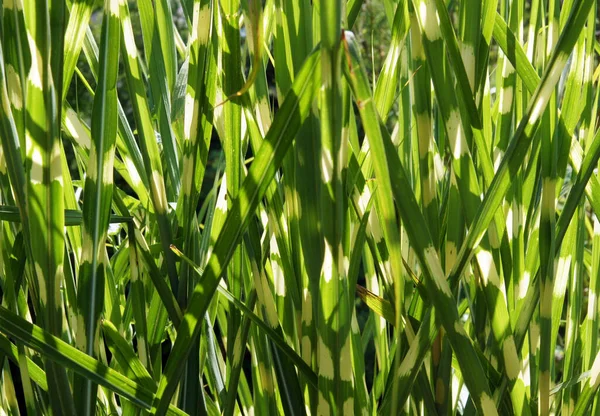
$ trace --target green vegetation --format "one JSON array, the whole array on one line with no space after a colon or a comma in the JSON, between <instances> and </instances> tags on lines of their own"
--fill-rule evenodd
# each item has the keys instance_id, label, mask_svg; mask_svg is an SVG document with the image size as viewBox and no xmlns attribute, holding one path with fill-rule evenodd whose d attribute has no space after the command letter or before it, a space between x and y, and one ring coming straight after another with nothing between
<instances>
[{"instance_id":1,"label":"green vegetation","mask_svg":"<svg viewBox=\"0 0 600 416\"><path fill-rule=\"evenodd\" d=\"M0 414L107 415L443 414L600 415L600 183L597 171L600 156L598 0L137 0L3 0L0 23Z\"/></svg>"}]
</instances>

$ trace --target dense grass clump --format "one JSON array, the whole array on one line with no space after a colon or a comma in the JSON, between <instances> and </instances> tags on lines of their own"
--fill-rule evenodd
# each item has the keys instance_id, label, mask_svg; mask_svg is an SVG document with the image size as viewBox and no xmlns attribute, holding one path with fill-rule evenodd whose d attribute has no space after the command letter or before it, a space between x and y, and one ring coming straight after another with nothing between
<instances>
[{"instance_id":1,"label":"dense grass clump","mask_svg":"<svg viewBox=\"0 0 600 416\"><path fill-rule=\"evenodd\" d=\"M108 415L167 414L180 415L375 414L600 415L600 219L599 39L598 0L123 0L3 0L0 23L0 414Z\"/></svg>"}]
</instances>

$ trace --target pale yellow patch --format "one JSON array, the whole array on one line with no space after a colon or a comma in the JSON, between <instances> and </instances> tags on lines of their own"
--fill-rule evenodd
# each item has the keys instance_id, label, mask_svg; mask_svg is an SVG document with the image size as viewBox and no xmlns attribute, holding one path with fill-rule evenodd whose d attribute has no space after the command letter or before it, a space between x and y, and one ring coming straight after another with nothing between
<instances>
[{"instance_id":1,"label":"pale yellow patch","mask_svg":"<svg viewBox=\"0 0 600 416\"><path fill-rule=\"evenodd\" d=\"M344 403L342 407L343 412L342 415L353 415L354 413L354 402L352 397L349 397Z\"/></svg>"},{"instance_id":2,"label":"pale yellow patch","mask_svg":"<svg viewBox=\"0 0 600 416\"><path fill-rule=\"evenodd\" d=\"M530 335L531 349L534 351L539 351L540 345L540 331L539 324L532 322L530 325Z\"/></svg>"},{"instance_id":3,"label":"pale yellow patch","mask_svg":"<svg viewBox=\"0 0 600 416\"><path fill-rule=\"evenodd\" d=\"M513 86L508 86L503 88L501 92L499 100L500 100L499 107L501 114L505 114L509 113L512 107L513 93Z\"/></svg>"},{"instance_id":4,"label":"pale yellow patch","mask_svg":"<svg viewBox=\"0 0 600 416\"><path fill-rule=\"evenodd\" d=\"M378 218L376 214L376 211L374 209L370 211L368 223L375 243L379 243L383 239L383 235Z\"/></svg>"},{"instance_id":5,"label":"pale yellow patch","mask_svg":"<svg viewBox=\"0 0 600 416\"><path fill-rule=\"evenodd\" d=\"M22 11L23 9L23 4L22 0L4 0L4 7L10 9L12 9L18 11Z\"/></svg>"},{"instance_id":6,"label":"pale yellow patch","mask_svg":"<svg viewBox=\"0 0 600 416\"><path fill-rule=\"evenodd\" d=\"M526 295L529 288L530 282L530 273L526 271L527 272L524 272L521 280L518 285L518 300L520 300L524 299Z\"/></svg>"},{"instance_id":7,"label":"pale yellow patch","mask_svg":"<svg viewBox=\"0 0 600 416\"><path fill-rule=\"evenodd\" d=\"M9 64L6 69L7 84L8 92L9 99L13 107L17 110L21 110L23 106L23 96L19 74L14 70L13 66Z\"/></svg>"},{"instance_id":8,"label":"pale yellow patch","mask_svg":"<svg viewBox=\"0 0 600 416\"><path fill-rule=\"evenodd\" d=\"M0 146L0 173L2 174L6 174L7 172L7 168L6 161L4 155L4 151L2 146Z\"/></svg>"},{"instance_id":9,"label":"pale yellow patch","mask_svg":"<svg viewBox=\"0 0 600 416\"><path fill-rule=\"evenodd\" d=\"M224 173L222 180L222 181L216 203L216 209L222 213L228 212L227 211L227 202L226 198L227 192L226 175Z\"/></svg>"},{"instance_id":10,"label":"pale yellow patch","mask_svg":"<svg viewBox=\"0 0 600 416\"><path fill-rule=\"evenodd\" d=\"M119 0L110 0L109 5L109 10L110 12L113 16L118 18L119 16Z\"/></svg>"},{"instance_id":11,"label":"pale yellow patch","mask_svg":"<svg viewBox=\"0 0 600 416\"><path fill-rule=\"evenodd\" d=\"M476 256L481 272L484 283L486 286L490 283L497 287L501 286L500 285L500 281L496 269L492 255L490 252L483 250L479 250Z\"/></svg>"},{"instance_id":12,"label":"pale yellow patch","mask_svg":"<svg viewBox=\"0 0 600 416\"><path fill-rule=\"evenodd\" d=\"M521 369L520 379L522 380L523 384L525 387L529 387L531 384L530 372L529 363L529 356L527 353L522 360Z\"/></svg>"},{"instance_id":13,"label":"pale yellow patch","mask_svg":"<svg viewBox=\"0 0 600 416\"><path fill-rule=\"evenodd\" d=\"M275 294L280 297L286 297L286 286L283 271L278 261L272 261L271 264L273 275L273 279Z\"/></svg>"},{"instance_id":14,"label":"pale yellow patch","mask_svg":"<svg viewBox=\"0 0 600 416\"><path fill-rule=\"evenodd\" d=\"M423 203L426 208L430 205L434 198L436 194L436 187L435 174L433 170L434 169L430 169L424 183L423 194Z\"/></svg>"},{"instance_id":15,"label":"pale yellow patch","mask_svg":"<svg viewBox=\"0 0 600 416\"><path fill-rule=\"evenodd\" d=\"M548 23L547 30L546 53L547 57L551 55L556 44L558 39L558 23L556 19L550 18Z\"/></svg>"},{"instance_id":16,"label":"pale yellow patch","mask_svg":"<svg viewBox=\"0 0 600 416\"><path fill-rule=\"evenodd\" d=\"M427 113L416 114L417 128L418 128L419 142L419 156L422 160L427 156L429 149L430 140L431 136L431 119Z\"/></svg>"},{"instance_id":17,"label":"pale yellow patch","mask_svg":"<svg viewBox=\"0 0 600 416\"><path fill-rule=\"evenodd\" d=\"M518 377L519 371L519 361L513 336L511 335L504 340L503 347L503 353L504 363L509 380L514 380Z\"/></svg>"},{"instance_id":18,"label":"pale yellow patch","mask_svg":"<svg viewBox=\"0 0 600 416\"><path fill-rule=\"evenodd\" d=\"M125 48L130 59L137 59L137 47L135 43L130 17L127 14L122 20L123 33L125 45Z\"/></svg>"},{"instance_id":19,"label":"pale yellow patch","mask_svg":"<svg viewBox=\"0 0 600 416\"><path fill-rule=\"evenodd\" d=\"M488 232L489 241L492 248L493 249L499 249L501 244L501 242L495 223L492 222L489 227ZM484 198L483 192L480 196L480 199L483 200Z\"/></svg>"},{"instance_id":20,"label":"pale yellow patch","mask_svg":"<svg viewBox=\"0 0 600 416\"><path fill-rule=\"evenodd\" d=\"M503 61L502 72L502 77L505 78L506 78L513 73L514 73L514 68L511 63L506 57Z\"/></svg>"},{"instance_id":21,"label":"pale yellow patch","mask_svg":"<svg viewBox=\"0 0 600 416\"><path fill-rule=\"evenodd\" d=\"M456 260L457 254L457 249L455 243L452 241L447 241L445 247L445 267L446 273L449 273L454 265Z\"/></svg>"},{"instance_id":22,"label":"pale yellow patch","mask_svg":"<svg viewBox=\"0 0 600 416\"><path fill-rule=\"evenodd\" d=\"M265 281L263 284L264 295L263 293L264 304L266 312L267 318L267 323L271 328L275 329L279 325L278 316L275 304L271 294Z\"/></svg>"},{"instance_id":23,"label":"pale yellow patch","mask_svg":"<svg viewBox=\"0 0 600 416\"><path fill-rule=\"evenodd\" d=\"M559 80L566 63L566 58L564 54L560 54L552 67L550 72L547 78L547 82L544 84L532 109L528 124L532 125L536 123L545 107L556 85Z\"/></svg>"},{"instance_id":24,"label":"pale yellow patch","mask_svg":"<svg viewBox=\"0 0 600 416\"><path fill-rule=\"evenodd\" d=\"M155 209L158 214L162 214L166 213L167 207L167 201L163 178L161 174L157 171L155 169L152 173L151 184L155 197Z\"/></svg>"},{"instance_id":25,"label":"pale yellow patch","mask_svg":"<svg viewBox=\"0 0 600 416\"><path fill-rule=\"evenodd\" d=\"M331 153L329 149L322 149L321 156L321 168L322 178L323 182L327 184L330 183L333 177L333 159Z\"/></svg>"},{"instance_id":26,"label":"pale yellow patch","mask_svg":"<svg viewBox=\"0 0 600 416\"><path fill-rule=\"evenodd\" d=\"M444 177L446 173L446 167L439 153L440 152L435 152L433 156L433 164L436 176L440 178Z\"/></svg>"},{"instance_id":27,"label":"pale yellow patch","mask_svg":"<svg viewBox=\"0 0 600 416\"><path fill-rule=\"evenodd\" d=\"M331 352L328 348L323 341L322 337L319 336L318 345L318 355L319 375L327 379L332 380L334 379L334 367L333 360Z\"/></svg>"},{"instance_id":28,"label":"pale yellow patch","mask_svg":"<svg viewBox=\"0 0 600 416\"><path fill-rule=\"evenodd\" d=\"M194 20L194 30L192 30L192 38L190 39L190 43L197 41L201 44L206 44L208 40L208 36L210 32L211 22L211 13L209 7L203 7L200 11L195 7ZM196 5L200 5L197 2Z\"/></svg>"},{"instance_id":29,"label":"pale yellow patch","mask_svg":"<svg viewBox=\"0 0 600 416\"><path fill-rule=\"evenodd\" d=\"M309 336L305 335L302 337L301 344L301 350L302 358L306 363L310 363L310 361L312 350L312 344L311 339Z\"/></svg>"},{"instance_id":30,"label":"pale yellow patch","mask_svg":"<svg viewBox=\"0 0 600 416\"><path fill-rule=\"evenodd\" d=\"M265 367L263 362L261 361L259 364L259 370L263 389L269 392L273 392L273 383L272 376L270 370Z\"/></svg>"},{"instance_id":31,"label":"pale yellow patch","mask_svg":"<svg viewBox=\"0 0 600 416\"><path fill-rule=\"evenodd\" d=\"M321 392L319 392L319 397L318 401L317 414L319 416L329 416L331 413L330 405L329 404Z\"/></svg>"},{"instance_id":32,"label":"pale yellow patch","mask_svg":"<svg viewBox=\"0 0 600 416\"><path fill-rule=\"evenodd\" d=\"M553 286L551 282L543 283L541 285L540 311L540 317L543 318L551 319L552 313L552 298Z\"/></svg>"},{"instance_id":33,"label":"pale yellow patch","mask_svg":"<svg viewBox=\"0 0 600 416\"><path fill-rule=\"evenodd\" d=\"M31 159L32 163L30 173L30 181L35 184L41 184L43 181L44 170L43 169L43 157L39 147L36 146L32 151L31 155Z\"/></svg>"},{"instance_id":34,"label":"pale yellow patch","mask_svg":"<svg viewBox=\"0 0 600 416\"><path fill-rule=\"evenodd\" d=\"M303 294L302 319L305 325L309 326L312 322L313 318L312 313L312 300L311 295L307 288L304 288Z\"/></svg>"},{"instance_id":35,"label":"pale yellow patch","mask_svg":"<svg viewBox=\"0 0 600 416\"><path fill-rule=\"evenodd\" d=\"M589 292L588 305L588 316L594 316L596 310L598 305L597 304L596 294L593 290Z\"/></svg>"},{"instance_id":36,"label":"pale yellow patch","mask_svg":"<svg viewBox=\"0 0 600 416\"><path fill-rule=\"evenodd\" d=\"M412 343L410 348L403 360L398 368L396 375L399 378L404 378L408 376L419 354L417 343Z\"/></svg>"},{"instance_id":37,"label":"pale yellow patch","mask_svg":"<svg viewBox=\"0 0 600 416\"><path fill-rule=\"evenodd\" d=\"M67 108L65 115L65 126L68 132L75 140L79 145L86 149L89 149L91 145L91 139L88 130L84 126L80 120L76 112L71 108Z\"/></svg>"},{"instance_id":38,"label":"pale yellow patch","mask_svg":"<svg viewBox=\"0 0 600 416\"><path fill-rule=\"evenodd\" d=\"M553 295L556 297L560 297L564 293L565 293L568 280L568 277L570 273L571 256L570 254L566 256L559 258L557 263L555 283L553 289ZM592 295L592 293L589 294Z\"/></svg>"},{"instance_id":39,"label":"pale yellow patch","mask_svg":"<svg viewBox=\"0 0 600 416\"><path fill-rule=\"evenodd\" d=\"M360 334L360 328L358 324L358 322L356 318L356 314L354 313L353 313L351 321L351 330L353 334Z\"/></svg>"},{"instance_id":40,"label":"pale yellow patch","mask_svg":"<svg viewBox=\"0 0 600 416\"><path fill-rule=\"evenodd\" d=\"M193 180L194 176L192 171L193 167L192 159L190 155L184 155L182 164L183 168L183 172L181 180L182 180L182 190L185 195L190 195L193 187Z\"/></svg>"},{"instance_id":41,"label":"pale yellow patch","mask_svg":"<svg viewBox=\"0 0 600 416\"><path fill-rule=\"evenodd\" d=\"M468 154L469 150L464 135L460 118L460 115L457 110L452 110L446 122L446 126L448 135L450 140L450 144L452 149L452 153L455 159L459 159L463 155Z\"/></svg>"},{"instance_id":42,"label":"pale yellow patch","mask_svg":"<svg viewBox=\"0 0 600 416\"><path fill-rule=\"evenodd\" d=\"M31 58L31 64L29 73L28 78L31 84L37 88L41 90L43 89L42 82L43 61L40 53L38 49L35 41L29 33L28 33L27 37L30 51L32 51Z\"/></svg>"},{"instance_id":43,"label":"pale yellow patch","mask_svg":"<svg viewBox=\"0 0 600 416\"><path fill-rule=\"evenodd\" d=\"M333 276L333 257L332 248L330 244L325 240L325 249L322 268L322 274L324 279L326 283L330 282Z\"/></svg>"},{"instance_id":44,"label":"pale yellow patch","mask_svg":"<svg viewBox=\"0 0 600 416\"><path fill-rule=\"evenodd\" d=\"M191 140L192 138L197 136L197 128L198 112L195 106L194 96L193 98L190 93L186 93L185 100L184 132L186 140Z\"/></svg>"},{"instance_id":45,"label":"pale yellow patch","mask_svg":"<svg viewBox=\"0 0 600 416\"><path fill-rule=\"evenodd\" d=\"M360 209L361 214L363 214L366 210L368 205L371 198L371 194L370 190L368 186L365 186L364 190L363 191L358 197L358 205Z\"/></svg>"},{"instance_id":46,"label":"pale yellow patch","mask_svg":"<svg viewBox=\"0 0 600 416\"><path fill-rule=\"evenodd\" d=\"M432 246L430 246L424 250L424 255L433 275L432 276L437 287L448 297L453 297L449 287L444 275L439 258L435 250Z\"/></svg>"},{"instance_id":47,"label":"pale yellow patch","mask_svg":"<svg viewBox=\"0 0 600 416\"><path fill-rule=\"evenodd\" d=\"M342 381L346 381L353 382L352 359L352 355L350 335L348 335L340 353L340 378Z\"/></svg>"},{"instance_id":48,"label":"pale yellow patch","mask_svg":"<svg viewBox=\"0 0 600 416\"><path fill-rule=\"evenodd\" d=\"M465 68L470 86L472 91L474 90L475 74L475 56L473 46L469 44L461 43L460 48L460 52Z\"/></svg>"},{"instance_id":49,"label":"pale yellow patch","mask_svg":"<svg viewBox=\"0 0 600 416\"><path fill-rule=\"evenodd\" d=\"M596 356L593 364L591 369L590 380L589 382L592 387L596 388L600 382L600 351Z\"/></svg>"},{"instance_id":50,"label":"pale yellow patch","mask_svg":"<svg viewBox=\"0 0 600 416\"><path fill-rule=\"evenodd\" d=\"M343 271L343 274L340 274L340 279L347 274L349 269L350 263L349 259L347 256L343 256L342 260L341 258L340 270Z\"/></svg>"},{"instance_id":51,"label":"pale yellow patch","mask_svg":"<svg viewBox=\"0 0 600 416\"><path fill-rule=\"evenodd\" d=\"M507 213L506 214L506 229L508 236L509 240L513 240L513 212L512 208L509 208Z\"/></svg>"},{"instance_id":52,"label":"pale yellow patch","mask_svg":"<svg viewBox=\"0 0 600 416\"><path fill-rule=\"evenodd\" d=\"M45 271L41 267L38 262L35 262L34 267L37 279L39 283L40 297L40 301L44 307L47 303L48 295L47 291L46 284L47 277ZM85 334L85 330L83 333Z\"/></svg>"},{"instance_id":53,"label":"pale yellow patch","mask_svg":"<svg viewBox=\"0 0 600 416\"><path fill-rule=\"evenodd\" d=\"M439 17L437 13L434 1L427 1L421 0L419 7L419 15L423 31L428 40L432 42L435 41L441 37L440 27L439 22Z\"/></svg>"},{"instance_id":54,"label":"pale yellow patch","mask_svg":"<svg viewBox=\"0 0 600 416\"><path fill-rule=\"evenodd\" d=\"M486 393L482 393L480 399L481 407L483 410L483 414L486 416L491 416L496 415L498 414L497 409L494 402L490 396Z\"/></svg>"}]
</instances>

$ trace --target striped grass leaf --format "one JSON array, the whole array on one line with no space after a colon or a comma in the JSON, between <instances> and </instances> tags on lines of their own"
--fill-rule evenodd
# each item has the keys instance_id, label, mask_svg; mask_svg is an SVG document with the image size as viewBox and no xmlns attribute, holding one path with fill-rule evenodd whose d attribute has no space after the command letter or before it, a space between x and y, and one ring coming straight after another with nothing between
<instances>
[{"instance_id":1,"label":"striped grass leaf","mask_svg":"<svg viewBox=\"0 0 600 416\"><path fill-rule=\"evenodd\" d=\"M175 72L175 51L172 26L173 26L169 4L163 0L155 2L141 0L138 4L146 62L148 66L150 90L153 98L152 114L157 123L165 158L165 168L170 181L166 191L178 196L180 187L180 179L179 164L176 139L171 124L171 92L174 86Z\"/></svg>"},{"instance_id":2,"label":"striped grass leaf","mask_svg":"<svg viewBox=\"0 0 600 416\"><path fill-rule=\"evenodd\" d=\"M156 384L148 372L145 365L142 363L130 344L122 336L114 325L110 321L104 320L101 323L102 332L107 342L108 347L126 376L132 380L150 390L156 389Z\"/></svg>"},{"instance_id":3,"label":"striped grass leaf","mask_svg":"<svg viewBox=\"0 0 600 416\"><path fill-rule=\"evenodd\" d=\"M25 15L25 23L32 62L27 78L25 138L26 158L25 164L28 182L26 190L26 215L30 221L29 237L34 273L32 281L38 313L42 314L44 326L51 333L59 336L63 333L62 310L59 288L63 274L64 238L62 231L64 225L62 168L60 162L60 103L58 99L60 88L59 77L62 59L62 21L64 17L64 4L44 2L40 4L28 1L23 4L30 12ZM48 360L46 367L52 409L59 414L75 414L73 400L65 369ZM59 27L55 32L52 27Z\"/></svg>"},{"instance_id":4,"label":"striped grass leaf","mask_svg":"<svg viewBox=\"0 0 600 416\"><path fill-rule=\"evenodd\" d=\"M321 87L320 91L321 141L320 169L321 173L321 231L324 241L324 252L319 285L320 299L317 317L318 358L317 363L319 370L319 398L316 412L324 414L341 412L348 413L354 410L353 392L354 378L351 365L351 343L350 326L351 314L349 308L347 280L342 247L345 218L344 195L343 191L342 174L345 169L344 150L346 144L342 142L343 102L342 98L341 65L342 58L341 37L342 1L321 2L320 19L321 43Z\"/></svg>"},{"instance_id":5,"label":"striped grass leaf","mask_svg":"<svg viewBox=\"0 0 600 416\"><path fill-rule=\"evenodd\" d=\"M13 114L12 121L15 125L18 136L21 139L22 157L25 158L24 140L25 118L26 114L25 101L27 74L27 70L30 60L30 52L27 46L27 36L26 32L22 0L16 0L12 2L3 2L3 20L2 24L3 36L3 57L2 62L4 74L3 80L6 80L6 85L8 96L8 100L7 105L10 107Z\"/></svg>"},{"instance_id":6,"label":"striped grass leaf","mask_svg":"<svg viewBox=\"0 0 600 416\"><path fill-rule=\"evenodd\" d=\"M222 77L219 82L225 97L231 96L241 90L243 83L241 68L240 34L239 27L240 0L222 0L220 4L215 22L217 35L222 46L219 50L218 72ZM243 179L242 164L246 144L242 140L242 110L240 100L235 98L224 102L222 110L224 129L219 133L225 156L225 169L227 180L227 208L231 208L232 202L237 196ZM231 261L226 270L226 278L228 285L234 296L241 298L242 291L243 246L239 245L235 250ZM235 345L238 334L238 329L241 325L241 316L238 311L232 309L228 315L227 329L227 371L229 372L234 361Z\"/></svg>"},{"instance_id":7,"label":"striped grass leaf","mask_svg":"<svg viewBox=\"0 0 600 416\"><path fill-rule=\"evenodd\" d=\"M276 304L267 279L268 270L262 270L258 268L262 261L262 254L260 251L260 239L258 229L255 222L249 225L249 230L244 239L256 291L258 303L258 307L262 312L263 319L269 326L281 339L285 338L284 332L280 324L277 314ZM272 350L275 373L277 377L278 385L279 390L283 393L282 406L286 413L303 413L303 408L304 400L302 396L299 381L294 369L290 362L281 359L279 351Z\"/></svg>"},{"instance_id":8,"label":"striped grass leaf","mask_svg":"<svg viewBox=\"0 0 600 416\"><path fill-rule=\"evenodd\" d=\"M0 96L1 104L0 108L2 112L0 119L2 131L2 135L0 135L2 147L2 158L6 165L6 169L11 182L14 195L14 201L16 205L15 213L17 219L23 223L24 237L27 241L26 246L29 251L32 247L28 240L30 236L29 229L29 220L26 209L26 175L23 162L22 152L22 148L11 105L11 93L8 88L6 71L2 45L0 45Z\"/></svg>"},{"instance_id":9,"label":"striped grass leaf","mask_svg":"<svg viewBox=\"0 0 600 416\"><path fill-rule=\"evenodd\" d=\"M178 275L173 254L168 248L172 241L172 231L168 223L167 215L168 207L161 159L157 142L139 62L139 55L133 34L129 12L127 4L123 2L120 4L121 32L121 50L127 77L127 82L134 98L132 103L142 151L146 173L150 184L150 194L159 229L167 271L173 293L177 294L178 280Z\"/></svg>"},{"instance_id":10,"label":"striped grass leaf","mask_svg":"<svg viewBox=\"0 0 600 416\"><path fill-rule=\"evenodd\" d=\"M113 171L116 135L117 103L116 80L117 82L119 48L110 46L120 43L119 2L114 0L105 2L105 13L103 23L101 40L99 81L94 101L92 128L92 141L90 149L89 162L84 188L82 253L77 293L78 327L83 329L77 338L77 347L91 356L97 357L99 344L95 341L99 327L99 320L102 309L105 281L104 246L109 221L113 182ZM77 413L90 414L94 412L96 399L96 388L89 380L83 379L77 383L78 392L76 396Z\"/></svg>"},{"instance_id":11,"label":"striped grass leaf","mask_svg":"<svg viewBox=\"0 0 600 416\"><path fill-rule=\"evenodd\" d=\"M184 251L189 252L187 248L191 243L191 231L193 214L198 197L195 176L198 170L199 181L202 181L207 161L209 144L206 139L211 137L203 132L204 128L202 124L203 116L209 103L204 99L206 89L205 85L212 81L205 78L206 69L209 64L209 41L212 31L212 1L195 1L193 7L193 17L192 36L189 43L189 65L185 99L184 130L182 170L182 188L179 198L181 209L182 227L184 231ZM186 281L190 278L182 271L181 276L183 288L187 286Z\"/></svg>"},{"instance_id":12,"label":"striped grass leaf","mask_svg":"<svg viewBox=\"0 0 600 416\"><path fill-rule=\"evenodd\" d=\"M595 213L600 212L600 185L596 172L599 156L596 9L592 0L542 1L350 0L324 3L305 0L208 0L117 2L122 66L99 27L111 14L91 0L39 2L4 0L0 39L0 282L3 307L0 311L0 408L56 414L57 398L71 396L89 412L130 415L142 413L235 414L240 413L475 414L485 406L502 414L587 413L597 408L597 261ZM63 183L59 194L45 182L35 190L55 211L27 206L38 197L29 190L33 159L48 162L53 155ZM57 332L48 326L48 271L38 275L39 258L55 259L53 303L66 313ZM92 252L101 272L95 296L89 296L86 254ZM99 156L99 126L110 132L112 153L104 162ZM40 157L31 151L33 137L48 139ZM367 80L357 48L369 57L373 70ZM110 197L97 187L115 175ZM98 116L98 105L110 95L110 111ZM119 98L104 85L116 75ZM38 91L30 90L31 73L40 73ZM39 232L57 225L53 241ZM97 103L90 115L85 107L89 96ZM97 384L97 392L87 396L79 392ZM356 28L359 42L341 27ZM85 312L97 330L85 329ZM113 165L102 174L96 171L108 161Z\"/></svg>"},{"instance_id":13,"label":"striped grass leaf","mask_svg":"<svg viewBox=\"0 0 600 416\"><path fill-rule=\"evenodd\" d=\"M69 17L65 31L65 38L70 40L65 45L64 62L63 71L62 102L66 99L67 93L71 82L77 62L85 37L86 32L91 15L93 11L94 0L81 0L73 2L69 11Z\"/></svg>"},{"instance_id":14,"label":"striped grass leaf","mask_svg":"<svg viewBox=\"0 0 600 416\"><path fill-rule=\"evenodd\" d=\"M155 403L155 396L152 390L149 390L126 377L66 343L58 338L53 336L39 327L28 322L0 306L0 329L5 334L19 340L29 347L41 353L61 366L69 368L100 385L104 386L121 395L141 407L150 410ZM178 415L185 415L185 413L172 406L168 408L167 414Z\"/></svg>"},{"instance_id":15,"label":"striped grass leaf","mask_svg":"<svg viewBox=\"0 0 600 416\"><path fill-rule=\"evenodd\" d=\"M390 167L386 174L394 179L391 183L396 203L400 205L400 213L412 244L416 247L416 253L427 275L424 282L433 303L441 313L440 317L463 369L463 374L476 403L478 410L487 414L497 414L480 362L477 360L471 341L461 325L452 293L445 279L439 258L432 244L431 236L424 230L428 229L421 214L394 147L388 136L386 141L386 130L381 128L373 103L366 98L370 96L367 79L353 39L350 35L346 39L351 60L351 67L344 68L356 99L364 105L358 107L364 120L368 137L374 143L379 142L378 146L370 145L379 160L386 159Z\"/></svg>"},{"instance_id":16,"label":"striped grass leaf","mask_svg":"<svg viewBox=\"0 0 600 416\"><path fill-rule=\"evenodd\" d=\"M184 364L183 360L189 353L189 349L200 328L197 322L208 307L209 295L215 291L225 266L232 257L234 246L241 240L241 232L247 225L251 215L257 207L260 198L264 193L268 184L275 174L275 167L279 165L290 144L293 133L307 116L312 101L314 70L320 54L315 51L305 63L303 69L296 78L293 88L282 105L254 161L242 186L242 190L229 211L224 225L203 275L202 282L196 286L190 299L188 308L178 332L177 338L160 383L158 393L161 402L156 411L165 411L176 386Z\"/></svg>"},{"instance_id":17,"label":"striped grass leaf","mask_svg":"<svg viewBox=\"0 0 600 416\"><path fill-rule=\"evenodd\" d=\"M572 49L588 15L592 2L583 0L576 3L540 83L532 97L528 108L509 144L507 151L485 196L476 216L473 221L466 239L459 253L457 262L451 275L459 276L466 263L473 253L473 248L482 238L494 214L509 186L509 171L516 171L521 163L537 129L539 119L548 102L551 93L566 63L568 55Z\"/></svg>"},{"instance_id":18,"label":"striped grass leaf","mask_svg":"<svg viewBox=\"0 0 600 416\"><path fill-rule=\"evenodd\" d=\"M260 330L269 335L269 337L275 344L309 379L313 387L317 388L317 376L295 351L293 351L285 341L282 336L273 329L272 324L254 313L248 306L237 299L224 287L218 285L217 290L227 301L231 303L243 313L248 316L251 320ZM172 247L175 253L191 266L197 274L203 275L203 271L180 251L176 247Z\"/></svg>"},{"instance_id":19,"label":"striped grass leaf","mask_svg":"<svg viewBox=\"0 0 600 416\"><path fill-rule=\"evenodd\" d=\"M28 375L31 380L44 391L48 391L47 379L44 370L41 368L28 357L20 355L19 348L15 345L5 336L1 334L0 339L0 348L7 358L16 364L20 364L21 357L26 360L27 372Z\"/></svg>"},{"instance_id":20,"label":"striped grass leaf","mask_svg":"<svg viewBox=\"0 0 600 416\"><path fill-rule=\"evenodd\" d=\"M453 164L456 181L451 181L450 186L451 192L457 192L461 197L468 225L474 217L479 204L480 186L476 181L476 175L473 160L468 149L468 143L475 138L478 154L483 155L481 162L483 169L488 171L487 176L492 176L489 155L485 153L480 131L476 129L471 130L462 110L453 98L448 78L440 70L442 63L436 61L443 51L439 36L453 39L453 31L447 30L436 36L428 31L432 16L422 13L428 9L423 8L420 12L420 22L423 34L423 42L432 74L437 101L444 118L450 146L453 156ZM490 227L490 235L479 246L475 255L477 265L482 278L483 290L490 312L491 324L495 340L501 353L500 360L504 364L511 380L511 389L515 411L519 414L522 410L528 415L528 407L525 396L524 388L518 380L519 372L512 364L519 361L509 324L509 314L504 300L502 276L498 263L498 251L503 221L497 217ZM457 55L452 62L455 70L458 68L458 79L462 70L461 58ZM462 92L463 102L467 100L464 86L458 84L458 89Z\"/></svg>"}]
</instances>

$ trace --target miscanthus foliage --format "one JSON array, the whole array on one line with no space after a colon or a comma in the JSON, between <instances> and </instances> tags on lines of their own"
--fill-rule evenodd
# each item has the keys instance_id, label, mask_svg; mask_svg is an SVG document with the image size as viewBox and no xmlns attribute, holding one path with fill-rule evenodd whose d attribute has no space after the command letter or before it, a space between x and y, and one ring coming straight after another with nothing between
<instances>
[{"instance_id":1,"label":"miscanthus foliage","mask_svg":"<svg viewBox=\"0 0 600 416\"><path fill-rule=\"evenodd\" d=\"M597 168L600 155L598 5L597 0L166 0L2 0L0 30L0 414L107 415L434 414L599 415L600 357L600 184ZM362 15L375 6L390 34L375 65L374 49L365 48Z\"/></svg>"}]
</instances>

